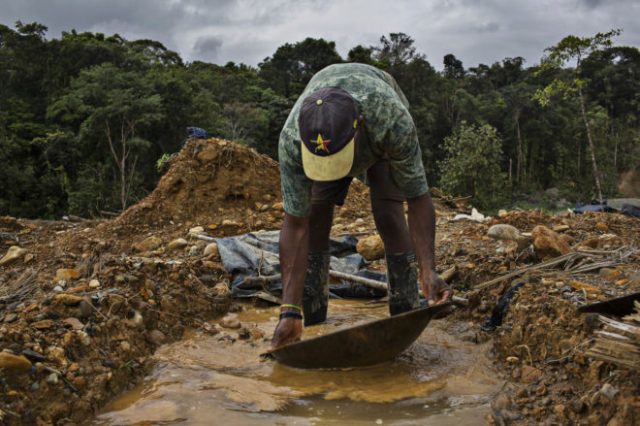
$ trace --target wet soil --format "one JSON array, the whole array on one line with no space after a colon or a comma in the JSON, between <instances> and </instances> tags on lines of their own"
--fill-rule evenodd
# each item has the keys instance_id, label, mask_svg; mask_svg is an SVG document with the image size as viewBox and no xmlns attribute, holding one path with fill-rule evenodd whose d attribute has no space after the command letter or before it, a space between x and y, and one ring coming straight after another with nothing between
<instances>
[{"instance_id":1,"label":"wet soil","mask_svg":"<svg viewBox=\"0 0 640 426\"><path fill-rule=\"evenodd\" d=\"M462 339L460 322L433 321L414 345L395 361L363 369L339 370L302 370L285 367L272 361L260 361L259 354L269 349L268 339L276 326L277 310L248 308L238 316L245 327L259 330L266 338L241 340L235 333L220 329L220 333L213 336L192 331L186 339L159 349L154 357L156 363L151 373L139 387L115 400L95 422L100 425L133 425L149 419L162 424L198 423L208 418L224 418L227 424L345 424L413 424L436 420L451 424L472 419L479 420L489 412L488 403L491 397L501 386L488 355L490 344L479 345ZM386 306L358 301L331 301L328 323L305 329L305 338L386 316Z\"/></svg>"}]
</instances>

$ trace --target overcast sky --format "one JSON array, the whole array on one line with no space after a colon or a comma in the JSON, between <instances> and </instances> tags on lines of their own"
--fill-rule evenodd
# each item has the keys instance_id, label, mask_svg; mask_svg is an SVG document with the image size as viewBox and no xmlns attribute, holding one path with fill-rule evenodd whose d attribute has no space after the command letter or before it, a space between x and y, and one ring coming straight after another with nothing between
<instances>
[{"instance_id":1,"label":"overcast sky","mask_svg":"<svg viewBox=\"0 0 640 426\"><path fill-rule=\"evenodd\" d=\"M49 27L48 38L58 38L64 30L102 32L108 35L117 33L130 40L141 38L157 40L178 53L187 61L200 60L222 64L232 61L256 65L286 42L296 42L308 37L323 38L336 42L338 52L344 57L351 48L357 45L377 45L381 35L393 32L404 32L413 37L417 48L435 68L441 69L443 55L452 53L468 67L481 63L490 64L506 57L523 56L529 66L538 63L544 50L569 34L587 36L617 28L624 29L616 44L640 46L640 0L333 0L0 0L0 23L13 27L15 21L31 22L36 21Z\"/></svg>"}]
</instances>

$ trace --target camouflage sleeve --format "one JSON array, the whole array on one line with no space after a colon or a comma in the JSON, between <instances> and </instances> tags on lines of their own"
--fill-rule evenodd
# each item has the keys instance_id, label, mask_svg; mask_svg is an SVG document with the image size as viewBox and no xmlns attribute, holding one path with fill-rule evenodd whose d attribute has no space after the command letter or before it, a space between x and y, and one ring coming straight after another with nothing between
<instances>
[{"instance_id":1,"label":"camouflage sleeve","mask_svg":"<svg viewBox=\"0 0 640 426\"><path fill-rule=\"evenodd\" d=\"M422 160L422 154L418 141L416 127L408 110L400 98L379 93L381 106L377 109L376 120L369 128L373 128L375 135L388 159L392 178L407 198L414 198L429 192Z\"/></svg>"},{"instance_id":2,"label":"camouflage sleeve","mask_svg":"<svg viewBox=\"0 0 640 426\"><path fill-rule=\"evenodd\" d=\"M312 181L305 176L302 165L300 149L300 145L295 134L285 126L280 135L278 151L281 180L281 188L282 192L284 209L288 214L299 217L305 217L309 215L311 202L311 189Z\"/></svg>"},{"instance_id":3,"label":"camouflage sleeve","mask_svg":"<svg viewBox=\"0 0 640 426\"><path fill-rule=\"evenodd\" d=\"M408 109L410 108L410 105L408 100L397 82L388 72L384 71L382 71L388 84L391 85L391 86L399 97L403 105Z\"/></svg>"}]
</instances>

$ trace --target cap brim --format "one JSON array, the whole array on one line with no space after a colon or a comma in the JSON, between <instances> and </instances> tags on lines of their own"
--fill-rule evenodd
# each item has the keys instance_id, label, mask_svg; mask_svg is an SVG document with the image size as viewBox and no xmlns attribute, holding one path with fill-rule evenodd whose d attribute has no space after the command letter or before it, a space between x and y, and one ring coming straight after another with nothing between
<instances>
[{"instance_id":1,"label":"cap brim","mask_svg":"<svg viewBox=\"0 0 640 426\"><path fill-rule=\"evenodd\" d=\"M354 138L335 154L324 156L319 156L311 153L304 143L301 142L302 163L305 175L310 179L314 181L332 181L340 179L348 175L353 165L354 153Z\"/></svg>"}]
</instances>

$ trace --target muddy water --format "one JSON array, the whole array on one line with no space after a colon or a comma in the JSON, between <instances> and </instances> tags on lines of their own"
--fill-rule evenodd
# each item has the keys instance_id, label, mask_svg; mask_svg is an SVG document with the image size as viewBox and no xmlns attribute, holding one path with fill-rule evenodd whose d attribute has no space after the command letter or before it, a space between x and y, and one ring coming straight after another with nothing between
<instances>
[{"instance_id":1,"label":"muddy water","mask_svg":"<svg viewBox=\"0 0 640 426\"><path fill-rule=\"evenodd\" d=\"M237 339L237 333L226 330L216 335L192 332L179 342L160 348L155 355L156 363L152 372L141 385L111 403L94 423L98 425L213 424L238 425L252 424L265 425L294 424L298 425L379 424L407 425L418 424L461 425L482 423L484 415L489 412L488 399L501 385L487 357L488 346L471 343L460 337L469 334L465 324L434 320L417 341L395 361L364 369L328 371L298 370L260 359L259 354L268 349L268 342L277 322L277 309L248 309L240 314L240 321L253 330L253 339ZM306 337L386 316L386 305L347 301L331 302L328 323L305 329ZM264 338L255 337L264 332Z\"/></svg>"}]
</instances>

